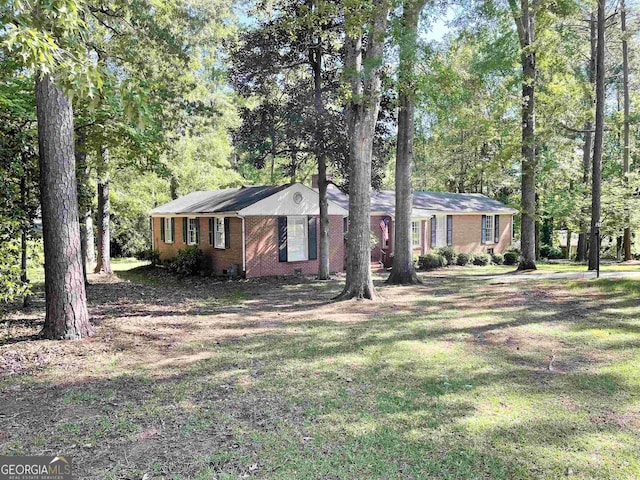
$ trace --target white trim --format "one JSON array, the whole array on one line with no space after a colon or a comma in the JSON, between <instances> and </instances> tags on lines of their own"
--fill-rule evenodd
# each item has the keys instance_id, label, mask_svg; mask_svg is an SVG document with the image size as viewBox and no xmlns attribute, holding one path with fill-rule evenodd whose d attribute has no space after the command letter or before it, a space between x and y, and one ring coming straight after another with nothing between
<instances>
[{"instance_id":1,"label":"white trim","mask_svg":"<svg viewBox=\"0 0 640 480\"><path fill-rule=\"evenodd\" d=\"M150 215L153 218L163 217L170 216L176 218L195 218L193 217L203 218L226 217L241 218L242 216L237 214L237 212L228 212L206 213L195 212L187 213L178 213L167 212L163 213L154 213Z\"/></svg>"},{"instance_id":2,"label":"white trim","mask_svg":"<svg viewBox=\"0 0 640 480\"><path fill-rule=\"evenodd\" d=\"M421 225L422 227L422 220L413 220L412 218L411 225L411 233L412 245L413 249L422 247L422 240L423 236L422 231ZM418 239L417 238L418 244L414 243L414 225L417 225Z\"/></svg>"},{"instance_id":3,"label":"white trim","mask_svg":"<svg viewBox=\"0 0 640 480\"><path fill-rule=\"evenodd\" d=\"M296 215L294 216L287 216L287 263L296 262L307 261L309 260L308 235L308 224L309 224L307 216ZM297 221L302 221L303 243L303 247L304 253L303 258L292 259L291 256L290 245L291 247L291 239L290 228L294 220Z\"/></svg>"},{"instance_id":4,"label":"white trim","mask_svg":"<svg viewBox=\"0 0 640 480\"><path fill-rule=\"evenodd\" d=\"M171 244L175 241L172 229L171 227L172 223L172 217L163 217L162 226L162 227L164 231L164 239L165 237L164 243ZM168 231L171 237L171 241L167 240L167 227L166 222L168 221L169 222Z\"/></svg>"},{"instance_id":5,"label":"white trim","mask_svg":"<svg viewBox=\"0 0 640 480\"><path fill-rule=\"evenodd\" d=\"M188 220L187 227L187 245L198 245L200 240L198 237L198 227L197 222L199 222L198 217L190 216L192 217L187 217L189 221ZM196 227L194 231L193 229L195 240L193 243L191 240L191 220L196 220Z\"/></svg>"},{"instance_id":6,"label":"white trim","mask_svg":"<svg viewBox=\"0 0 640 480\"><path fill-rule=\"evenodd\" d=\"M225 243L226 234L225 229L225 220L224 222L225 217L213 217L214 221L213 222L214 231L213 229L213 247L216 249L225 249L226 246ZM218 243L218 232L219 234L218 225L221 224L222 240L221 244Z\"/></svg>"}]
</instances>

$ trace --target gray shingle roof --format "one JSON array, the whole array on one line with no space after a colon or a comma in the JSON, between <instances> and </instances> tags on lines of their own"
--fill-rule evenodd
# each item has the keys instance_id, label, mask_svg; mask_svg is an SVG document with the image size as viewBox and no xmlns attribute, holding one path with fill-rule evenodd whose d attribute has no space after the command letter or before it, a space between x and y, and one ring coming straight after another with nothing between
<instances>
[{"instance_id":1,"label":"gray shingle roof","mask_svg":"<svg viewBox=\"0 0 640 480\"><path fill-rule=\"evenodd\" d=\"M220 190L214 191L198 191L190 193L177 199L155 208L150 212L153 214L170 214L213 213L236 212L242 209L274 194L290 186L288 185L282 185L280 186L254 186Z\"/></svg>"},{"instance_id":2,"label":"gray shingle roof","mask_svg":"<svg viewBox=\"0 0 640 480\"><path fill-rule=\"evenodd\" d=\"M413 204L414 210L422 210L432 212L467 213L516 213L516 211L500 202L481 194L434 192L414 191ZM371 191L371 212L384 212L391 215L395 215L395 191ZM337 188L328 188L327 192L329 199L346 209L350 208L348 196Z\"/></svg>"}]
</instances>

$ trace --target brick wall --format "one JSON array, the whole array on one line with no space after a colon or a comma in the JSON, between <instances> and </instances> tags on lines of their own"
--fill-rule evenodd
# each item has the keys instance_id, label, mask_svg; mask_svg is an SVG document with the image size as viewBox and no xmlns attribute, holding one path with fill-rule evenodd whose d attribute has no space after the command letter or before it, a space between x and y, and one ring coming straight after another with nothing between
<instances>
[{"instance_id":1,"label":"brick wall","mask_svg":"<svg viewBox=\"0 0 640 480\"><path fill-rule=\"evenodd\" d=\"M246 272L247 278L264 276L283 275L294 275L298 269L305 275L317 274L318 269L318 260L287 262L279 262L278 235L278 217L272 216L252 216L245 219L245 225L247 242L246 259ZM344 253L343 220L341 216L331 216L330 217L330 271L335 272L342 271L344 267ZM318 239L319 237L319 223L318 225Z\"/></svg>"},{"instance_id":2,"label":"brick wall","mask_svg":"<svg viewBox=\"0 0 640 480\"><path fill-rule=\"evenodd\" d=\"M218 249L209 244L209 217L199 217L200 229L199 248L207 255L211 258L213 269L216 274L221 274L233 264L242 267L242 219L234 217L229 217L229 227L230 235L229 248L225 249ZM183 241L183 223L186 219L182 217L175 217L175 237L173 243L166 243L161 240L161 236L160 229L162 225L163 218L153 218L154 232L153 231L155 248L160 252L160 258L163 260L175 257L178 251L187 247Z\"/></svg>"},{"instance_id":3,"label":"brick wall","mask_svg":"<svg viewBox=\"0 0 640 480\"><path fill-rule=\"evenodd\" d=\"M495 253L503 253L511 244L511 229L512 215L500 215L499 225L500 233L499 242L482 244L481 241L481 235L482 215L453 215L453 246L458 252L475 253L487 252L488 249L493 248Z\"/></svg>"}]
</instances>

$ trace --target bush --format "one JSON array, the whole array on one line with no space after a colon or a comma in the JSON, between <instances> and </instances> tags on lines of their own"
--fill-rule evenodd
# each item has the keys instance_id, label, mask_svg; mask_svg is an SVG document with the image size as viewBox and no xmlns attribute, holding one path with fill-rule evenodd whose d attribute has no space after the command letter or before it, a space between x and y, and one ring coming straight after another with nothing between
<instances>
[{"instance_id":1,"label":"bush","mask_svg":"<svg viewBox=\"0 0 640 480\"><path fill-rule=\"evenodd\" d=\"M147 249L139 251L135 254L135 258L142 261L149 261L153 266L160 264L160 252L157 250L150 249Z\"/></svg>"},{"instance_id":2,"label":"bush","mask_svg":"<svg viewBox=\"0 0 640 480\"><path fill-rule=\"evenodd\" d=\"M179 275L187 276L188 275L196 275L201 273L205 273L208 269L208 262L207 258L202 251L196 246L191 246L178 251L177 256L169 262L168 267L171 271Z\"/></svg>"},{"instance_id":3,"label":"bush","mask_svg":"<svg viewBox=\"0 0 640 480\"><path fill-rule=\"evenodd\" d=\"M488 265L491 261L491 256L487 254L481 253L479 254L475 254L473 257L473 264L477 266L484 266Z\"/></svg>"},{"instance_id":4,"label":"bush","mask_svg":"<svg viewBox=\"0 0 640 480\"><path fill-rule=\"evenodd\" d=\"M462 266L468 265L471 261L472 259L472 255L468 253L464 253L462 252L457 254L456 263L457 265Z\"/></svg>"},{"instance_id":5,"label":"bush","mask_svg":"<svg viewBox=\"0 0 640 480\"><path fill-rule=\"evenodd\" d=\"M419 256L418 264L419 268L424 269L432 269L444 266L446 261L444 257L441 255L433 253L428 254Z\"/></svg>"},{"instance_id":6,"label":"bush","mask_svg":"<svg viewBox=\"0 0 640 480\"><path fill-rule=\"evenodd\" d=\"M515 251L507 251L504 255L504 264L507 265L515 265L519 260L519 255L520 254Z\"/></svg>"},{"instance_id":7,"label":"bush","mask_svg":"<svg viewBox=\"0 0 640 480\"><path fill-rule=\"evenodd\" d=\"M491 255L492 263L493 263L497 265L501 265L505 262L503 254L495 253Z\"/></svg>"},{"instance_id":8,"label":"bush","mask_svg":"<svg viewBox=\"0 0 640 480\"><path fill-rule=\"evenodd\" d=\"M453 248L454 247L446 246L438 249L434 251L435 254L440 255L446 260L446 265L455 265L456 261L457 254Z\"/></svg>"},{"instance_id":9,"label":"bush","mask_svg":"<svg viewBox=\"0 0 640 480\"><path fill-rule=\"evenodd\" d=\"M564 257L560 248L549 245L542 245L540 248L540 256L544 258L551 259L560 259L564 258Z\"/></svg>"}]
</instances>

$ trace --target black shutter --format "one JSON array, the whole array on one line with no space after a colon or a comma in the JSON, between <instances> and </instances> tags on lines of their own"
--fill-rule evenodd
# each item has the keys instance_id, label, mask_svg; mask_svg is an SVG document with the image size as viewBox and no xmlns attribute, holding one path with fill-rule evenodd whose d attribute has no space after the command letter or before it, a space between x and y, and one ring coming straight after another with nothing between
<instances>
[{"instance_id":1,"label":"black shutter","mask_svg":"<svg viewBox=\"0 0 640 480\"><path fill-rule=\"evenodd\" d=\"M315 260L318 258L317 251L317 223L315 217L308 217L308 260Z\"/></svg>"},{"instance_id":2,"label":"black shutter","mask_svg":"<svg viewBox=\"0 0 640 480\"><path fill-rule=\"evenodd\" d=\"M170 227L171 229L171 238L172 242L175 242L175 218L173 217L171 217Z\"/></svg>"},{"instance_id":3,"label":"black shutter","mask_svg":"<svg viewBox=\"0 0 640 480\"><path fill-rule=\"evenodd\" d=\"M224 222L223 220L224 226L224 233L225 249L230 247L230 218L228 217L224 217Z\"/></svg>"},{"instance_id":4,"label":"black shutter","mask_svg":"<svg viewBox=\"0 0 640 480\"><path fill-rule=\"evenodd\" d=\"M208 221L208 234L209 244L212 245L214 244L214 218L209 218Z\"/></svg>"},{"instance_id":5,"label":"black shutter","mask_svg":"<svg viewBox=\"0 0 640 480\"><path fill-rule=\"evenodd\" d=\"M279 262L288 262L287 251L287 217L278 217L278 224L279 258Z\"/></svg>"},{"instance_id":6,"label":"black shutter","mask_svg":"<svg viewBox=\"0 0 640 480\"><path fill-rule=\"evenodd\" d=\"M165 237L165 232L164 228L165 220L162 216L160 219L160 235L161 241L165 242L166 238Z\"/></svg>"},{"instance_id":7,"label":"black shutter","mask_svg":"<svg viewBox=\"0 0 640 480\"><path fill-rule=\"evenodd\" d=\"M182 235L183 233L183 242L186 246L187 242L187 236L188 230L187 232L188 226L188 219L187 217L183 217L182 222L183 229Z\"/></svg>"},{"instance_id":8,"label":"black shutter","mask_svg":"<svg viewBox=\"0 0 640 480\"><path fill-rule=\"evenodd\" d=\"M452 246L453 242L452 241L452 222L453 216L451 215L447 215L447 244L448 246Z\"/></svg>"},{"instance_id":9,"label":"black shutter","mask_svg":"<svg viewBox=\"0 0 640 480\"><path fill-rule=\"evenodd\" d=\"M500 232L499 221L500 217L499 215L495 215L494 220L494 241L495 243L499 243L500 237Z\"/></svg>"},{"instance_id":10,"label":"black shutter","mask_svg":"<svg viewBox=\"0 0 640 480\"><path fill-rule=\"evenodd\" d=\"M199 245L200 241L200 220L197 216L195 219L196 225L196 245Z\"/></svg>"},{"instance_id":11,"label":"black shutter","mask_svg":"<svg viewBox=\"0 0 640 480\"><path fill-rule=\"evenodd\" d=\"M486 243L486 215L482 215L481 234L481 243L484 244Z\"/></svg>"}]
</instances>

